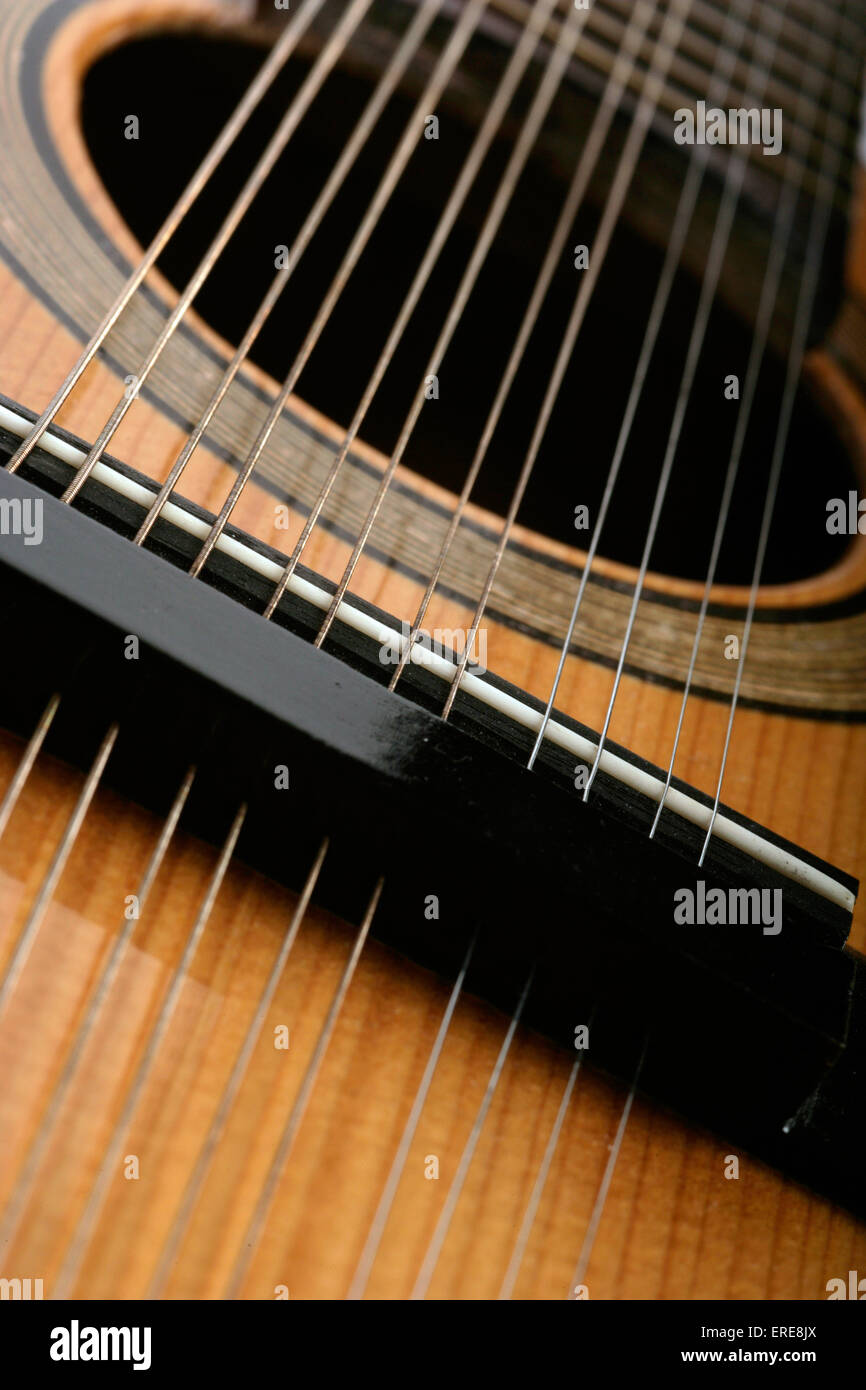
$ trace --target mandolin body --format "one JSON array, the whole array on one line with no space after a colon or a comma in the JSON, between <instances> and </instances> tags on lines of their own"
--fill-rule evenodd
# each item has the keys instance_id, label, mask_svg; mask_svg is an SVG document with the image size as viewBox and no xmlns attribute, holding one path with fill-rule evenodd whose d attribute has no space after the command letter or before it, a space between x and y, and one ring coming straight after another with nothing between
<instances>
[{"instance_id":1,"label":"mandolin body","mask_svg":"<svg viewBox=\"0 0 866 1390\"><path fill-rule=\"evenodd\" d=\"M57 1116L49 1109L100 969L126 921L162 818L109 786L98 788L0 1024L0 1209L11 1199L32 1141L50 1117L53 1129L11 1244L0 1251L0 1277L41 1279L51 1295L220 851L180 827ZM0 394L36 413L44 408L142 250L106 191L87 150L78 113L83 82L92 62L132 35L168 28L266 38L245 7L215 0L99 0L71 5L60 21L48 0L0 0L0 54L5 72L0 233ZM628 1119L585 1280L590 1299L825 1299L829 1281L866 1273L866 1232L862 1220L638 1093ZM346 1296L449 995L450 982L373 939L362 955L261 1238L239 1290L247 1298L341 1299ZM761 588L755 638L726 768L724 802L857 879L866 877L866 535L857 535L829 571ZM73 1292L85 1299L145 1297L298 900L295 892L236 859L228 871L138 1102ZM314 905L308 909L162 1292L168 1298L222 1298L357 929ZM521 1027L507 1060L428 1296L488 1300L498 1293L575 1057L538 1032ZM455 1013L366 1294L400 1300L410 1295L506 1031L507 1015L469 995ZM567 1111L514 1296L557 1299L568 1292L629 1087L585 1064ZM563 610L583 557L579 548L519 526L485 631L490 670L543 701L555 674ZM609 736L664 769L674 739L700 581L650 573ZM856 192L850 208L844 297L823 343L809 351L805 373L816 411L866 487L866 205ZM110 454L157 480L165 477L232 347L194 313L189 327L113 438ZM49 751L34 766L0 841L0 962L7 960L50 868L86 775ZM421 536L434 552L453 493L408 468L377 547L363 556L353 588L387 614L416 611L429 563L407 564ZM636 568L601 557L574 652L559 690L556 708L596 730L603 722ZM291 468L339 445L345 428L293 395L264 485L252 480L231 520L266 545L283 547L308 510ZM708 636L678 749L677 777L712 795L727 721L732 677L723 642L746 608L746 586L715 589ZM196 450L180 491L215 515L237 473L226 455L246 452L276 381L251 363L226 405L226 442ZM156 318L151 302L132 313L115 359L94 362L57 423L82 442L96 439ZM351 553L351 531L388 459L370 445L354 444L355 474L337 500L333 524L314 531L303 563L336 581ZM477 552L466 551L428 621L435 630L467 631L497 518L470 503ZM467 866L430 860L419 843L404 904L423 929L425 903L435 894L444 919ZM13 781L27 737L0 734L0 796ZM848 945L866 953L863 900L855 908ZM22 183L23 160L38 136L39 176ZM148 281L169 306L176 292L156 273ZM540 881L532 911L542 921L549 906ZM19 82L25 56L38 86ZM140 728L141 759L148 760L149 729ZM305 837L305 805L291 810ZM18 679L13 651L3 681Z\"/></svg>"}]
</instances>

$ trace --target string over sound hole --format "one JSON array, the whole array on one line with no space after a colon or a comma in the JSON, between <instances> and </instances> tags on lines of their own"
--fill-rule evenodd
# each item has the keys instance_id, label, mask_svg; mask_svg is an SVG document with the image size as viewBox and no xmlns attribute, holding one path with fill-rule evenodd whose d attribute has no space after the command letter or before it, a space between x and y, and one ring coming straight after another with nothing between
<instances>
[{"instance_id":1,"label":"string over sound hole","mask_svg":"<svg viewBox=\"0 0 866 1390\"><path fill-rule=\"evenodd\" d=\"M207 147L209 132L226 118L262 60L259 50L239 41L173 34L137 39L102 57L87 75L82 120L92 156L116 204L140 241L146 245ZM599 506L663 260L663 247L640 233L639 191L625 207L521 507L519 521L542 534L585 549ZM410 442L406 466L458 493L473 457L564 197L567 175L556 130L522 177ZM471 114L443 104L434 140L419 131L419 146L308 362L297 393L342 428L352 416L475 134ZM271 280L360 116L372 88L368 79L339 68L329 80L196 301L196 310L231 343L240 341ZM722 292L713 310L652 555L651 569L682 578L704 579L739 406L726 383L745 374L753 327L728 308ZM582 271L571 244L590 246L623 134L618 122L554 279L472 495L473 502L502 516L508 509ZM850 537L827 532L827 499L846 496L854 481L841 444L807 392L800 390L763 578L771 584L819 574L843 556ZM679 269L616 486L599 553L628 564L639 564L701 282ZM391 102L303 258L303 266L256 340L250 357L280 382L285 376L411 113L412 98L401 92ZM363 423L364 439L389 456L413 398L424 386L425 365L502 174L508 150L502 139L493 148ZM175 287L188 282L217 224L309 69L294 58L158 263ZM717 582L749 584L783 384L784 361L767 351L717 572ZM644 164L666 169L677 191L687 166L672 141L651 137ZM748 232L739 234L737 221L721 287L750 275ZM573 132L572 162L580 148L586 116L579 93L565 112ZM483 37L473 44L495 80L508 55ZM519 102L525 107L538 81L535 73L521 86ZM124 120L135 112L140 139L126 139ZM660 220L670 223L675 198Z\"/></svg>"}]
</instances>

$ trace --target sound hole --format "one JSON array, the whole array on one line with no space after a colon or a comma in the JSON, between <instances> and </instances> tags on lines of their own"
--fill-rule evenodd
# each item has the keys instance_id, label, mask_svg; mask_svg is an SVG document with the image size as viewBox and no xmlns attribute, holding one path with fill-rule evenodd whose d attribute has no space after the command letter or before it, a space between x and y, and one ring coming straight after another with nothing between
<instances>
[{"instance_id":1,"label":"sound hole","mask_svg":"<svg viewBox=\"0 0 866 1390\"><path fill-rule=\"evenodd\" d=\"M149 240L258 69L262 50L232 39L171 34L133 40L97 61L85 80L82 124L92 157L111 196L140 243ZM575 531L575 508L584 505L593 520L609 467L664 255L622 224L615 235L521 510L519 522L557 540L586 545L588 531ZM463 484L565 193L548 163L528 167L439 373L439 398L426 404L404 460L409 467L456 492ZM471 144L473 130L447 111L437 141L423 139L299 382L298 394L343 427L350 420ZM196 301L196 309L225 339L238 342L275 272L275 246L290 245L370 95L367 80L340 70L332 76ZM720 304L713 313L652 558L653 570L703 580L739 406L723 397L726 374L745 376L751 329ZM820 572L840 558L848 541L826 533L826 502L853 486L846 456L827 422L803 390L798 398L764 574L765 582L791 581ZM640 558L700 287L684 270L678 274L627 451L600 551L633 566ZM403 130L413 102L402 94L393 99L252 352L255 363L283 380ZM367 416L361 436L388 455L393 447L509 154L504 142L493 149ZM578 285L571 245L591 242L600 208L581 212L474 492L474 501L501 515L507 510ZM293 60L160 260L160 269L175 286L184 286L309 67ZM718 570L719 582L749 583L784 377L784 363L767 355ZM125 139L126 116L139 116L139 139Z\"/></svg>"}]
</instances>

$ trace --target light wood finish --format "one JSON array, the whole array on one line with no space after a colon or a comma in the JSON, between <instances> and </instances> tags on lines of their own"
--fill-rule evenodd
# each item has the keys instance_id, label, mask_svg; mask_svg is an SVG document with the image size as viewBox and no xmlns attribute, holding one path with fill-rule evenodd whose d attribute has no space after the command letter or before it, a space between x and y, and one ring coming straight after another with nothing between
<instances>
[{"instance_id":1,"label":"light wood finish","mask_svg":"<svg viewBox=\"0 0 866 1390\"><path fill-rule=\"evenodd\" d=\"M742 1155L738 1181L723 1177L728 1146L639 1101L632 1113L586 1283L592 1298L822 1298L828 1278L864 1267L866 1231L850 1217ZM266 1299L285 1283L292 1297L342 1298L348 1287L445 1003L446 987L372 943L365 951L244 1293ZM116 1175L76 1292L87 1297L140 1297L146 1287L292 911L293 897L236 865L229 875L122 1151L141 1161L138 1182ZM151 817L100 794L41 931L36 951L0 1031L0 1065L4 1076L0 1194L7 1199L26 1144L37 1128L93 978L159 829ZM134 947L65 1108L19 1238L3 1256L3 1274L53 1279L78 1217L213 864L215 854L187 840L173 851L136 931ZM353 937L350 929L313 912L302 929L167 1292L178 1297L220 1297ZM430 1295L449 1297L496 1297L567 1076L571 1060L531 1034L522 1032L507 1065ZM465 1142L505 1028L505 1019L468 1000L458 1008L369 1290L371 1296L407 1297ZM516 1293L518 1297L563 1298L569 1286L623 1101L621 1091L587 1069L579 1079ZM49 763L35 774L0 848L5 951L43 875L81 779ZM447 868L424 865L413 910L422 913L424 894L447 885ZM290 1050L275 1051L272 1030L281 1023L290 1027ZM8 738L3 745L4 777L10 778L19 749ZM425 1158L439 1156L440 1180L424 1179ZM828 806L840 787L826 787Z\"/></svg>"},{"instance_id":2,"label":"light wood finish","mask_svg":"<svg viewBox=\"0 0 866 1390\"><path fill-rule=\"evenodd\" d=\"M866 1230L852 1218L742 1154L739 1181L723 1177L728 1146L638 1099L630 1120L586 1280L592 1298L824 1298L827 1279L866 1269ZM243 1294L266 1299L285 1284L292 1298L342 1298L348 1287L447 998L448 986L371 942L364 953ZM122 1149L141 1163L138 1181L115 1174L75 1291L81 1297L143 1296L292 912L294 896L235 864L230 870ZM24 1155L39 1127L99 970L160 828L154 817L99 791L0 1028L0 1208L12 1194ZM179 833L135 932L131 951L93 1034L14 1242L0 1254L0 1277L42 1277L49 1295L215 861L215 852ZM220 1297L353 938L353 928L312 910L299 936L165 1293L173 1297ZM743 708L738 715L724 793L733 806L853 873L866 874L866 725L789 717ZM430 1291L432 1297L496 1297L572 1060L523 1030L508 1062ZM501 1042L507 1020L468 998L459 1005L372 1278L370 1297L408 1296ZM624 1098L622 1089L585 1068L570 1107L516 1291L519 1297L560 1298L569 1287ZM68 171L115 243L136 254L86 159L72 116L82 64L141 16L216 13L208 0L111 1L82 9L58 39L49 63L51 128ZM41 758L0 843L0 968L8 959L82 783L82 775ZM79 341L8 267L0 268L0 390L39 410L76 357ZM610 735L650 759L666 764L679 705L679 691L626 676ZM153 406L139 400L111 449L154 477L164 476L185 435ZM506 624L489 624L489 664L534 694L547 695L557 651ZM692 700L676 771L701 788L713 787L728 710L723 702ZM611 672L597 661L571 660L558 701L564 710L597 726L609 695ZM118 377L98 363L64 414L64 425L93 439L117 398ZM423 588L395 569L367 558L354 588L398 616L412 612ZM806 604L860 590L866 560L860 546L835 573L761 598L774 606ZM815 370L861 457L866 444L862 402L836 362L816 355ZM228 464L201 449L183 490L216 510L235 473ZM637 639L648 663L670 664L672 611L654 605ZM850 632L815 658L809 624L799 624L804 672L843 658L862 663L862 637ZM274 497L249 488L234 520L274 543ZM337 577L349 550L336 536L320 530L305 559L313 567ZM759 672L798 652L766 624L754 657ZM448 882L448 866L425 863L421 847L416 911ZM22 751L18 739L0 736L0 793L10 783ZM465 626L470 607L438 600L429 626ZM717 648L707 658L709 675L727 689L732 678ZM615 652L620 638L610 612L597 621ZM857 913L851 943L866 948L866 915ZM272 1046L278 1023L292 1031L287 1053ZM439 1157L440 1180L424 1179L425 1156ZM802 674L803 700L829 698ZM684 586L655 578L654 586L684 593Z\"/></svg>"}]
</instances>

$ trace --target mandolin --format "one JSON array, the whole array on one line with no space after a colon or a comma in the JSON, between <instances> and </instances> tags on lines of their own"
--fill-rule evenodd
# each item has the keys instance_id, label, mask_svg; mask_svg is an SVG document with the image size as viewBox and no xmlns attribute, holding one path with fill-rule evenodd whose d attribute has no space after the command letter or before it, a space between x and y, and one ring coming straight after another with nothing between
<instances>
[{"instance_id":1,"label":"mandolin","mask_svg":"<svg viewBox=\"0 0 866 1390\"><path fill-rule=\"evenodd\" d=\"M0 1295L12 1300L842 1300L866 1298L866 923L856 890L866 866L866 218L858 153L866 16L858 0L141 0L0 0L0 624ZM78 1322L50 1355L87 1359Z\"/></svg>"}]
</instances>

